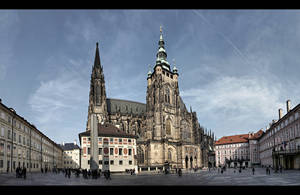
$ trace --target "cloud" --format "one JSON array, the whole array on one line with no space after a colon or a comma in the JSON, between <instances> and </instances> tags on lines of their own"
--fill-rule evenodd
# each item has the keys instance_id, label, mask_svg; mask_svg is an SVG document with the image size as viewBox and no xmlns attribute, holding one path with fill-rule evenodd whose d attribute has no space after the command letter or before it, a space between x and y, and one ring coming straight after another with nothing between
<instances>
[{"instance_id":1,"label":"cloud","mask_svg":"<svg viewBox=\"0 0 300 195\"><path fill-rule=\"evenodd\" d=\"M182 91L181 94L185 101L192 105L194 110L198 110L199 119L200 123L209 124L209 127L214 128L218 135L234 131L235 133L239 131L256 131L260 128L264 128L263 124L268 124L274 116L277 109L284 106L284 104L281 100L281 95L283 89L280 83L274 83L261 77L256 77L244 76L240 77L228 76L221 76L223 77L218 77L206 85L200 87L187 89ZM250 129L256 127L257 129Z\"/></svg>"},{"instance_id":2,"label":"cloud","mask_svg":"<svg viewBox=\"0 0 300 195\"><path fill-rule=\"evenodd\" d=\"M8 66L10 66L12 57L13 57L13 45L15 41L17 33L18 33L18 29L17 25L19 20L18 15L18 14L13 11L5 11L1 10L0 13L0 43L1 41L0 48L0 80L4 80L4 79L6 75Z\"/></svg>"},{"instance_id":3,"label":"cloud","mask_svg":"<svg viewBox=\"0 0 300 195\"><path fill-rule=\"evenodd\" d=\"M60 142L69 140L73 140L77 137L78 133L84 131L86 122L89 90L89 80L85 81L79 76L78 72L73 69L77 65L71 60L67 60L66 66L70 68L65 68L63 67L54 71L58 74L53 78L47 80L41 81L38 87L30 97L28 101L31 111L31 115L36 126L44 132L48 136Z\"/></svg>"}]
</instances>

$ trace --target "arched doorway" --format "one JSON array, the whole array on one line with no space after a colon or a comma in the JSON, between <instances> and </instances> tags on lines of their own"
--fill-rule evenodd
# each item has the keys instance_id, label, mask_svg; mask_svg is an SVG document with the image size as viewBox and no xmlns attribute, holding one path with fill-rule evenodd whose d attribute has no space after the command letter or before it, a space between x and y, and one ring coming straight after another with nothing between
<instances>
[{"instance_id":1,"label":"arched doorway","mask_svg":"<svg viewBox=\"0 0 300 195\"><path fill-rule=\"evenodd\" d=\"M188 157L186 155L185 161L186 169L188 169Z\"/></svg>"},{"instance_id":2,"label":"arched doorway","mask_svg":"<svg viewBox=\"0 0 300 195\"><path fill-rule=\"evenodd\" d=\"M191 155L190 160L190 168L193 168L193 157Z\"/></svg>"}]
</instances>

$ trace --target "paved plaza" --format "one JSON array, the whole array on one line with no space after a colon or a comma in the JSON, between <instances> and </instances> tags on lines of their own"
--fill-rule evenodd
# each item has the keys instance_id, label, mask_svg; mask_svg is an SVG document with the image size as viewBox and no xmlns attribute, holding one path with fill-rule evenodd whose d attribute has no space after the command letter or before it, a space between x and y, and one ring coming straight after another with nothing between
<instances>
[{"instance_id":1,"label":"paved plaza","mask_svg":"<svg viewBox=\"0 0 300 195\"><path fill-rule=\"evenodd\" d=\"M182 178L175 174L168 174L168 175L157 173L158 174L150 173L142 173L137 175L123 174L111 174L111 180L106 180L102 175L100 179L84 179L81 174L79 178L77 178L72 174L71 178L66 178L63 173L58 174L50 173L45 174L37 173L28 173L26 181L22 178L16 178L14 174L5 174L7 173L0 174L0 185L5 186L18 185L16 186L33 185L114 185L121 186L144 185L191 185L195 186L200 185L206 186L213 185L226 186L265 185L281 186L292 185L300 185L300 171L296 170L286 170L281 173L277 173L271 172L271 175L266 175L265 169L257 168L253 176L251 169L242 170L240 174L237 169L234 174L234 169L229 169L222 174L215 170L207 171L209 170L202 170L194 172L183 173Z\"/></svg>"}]
</instances>

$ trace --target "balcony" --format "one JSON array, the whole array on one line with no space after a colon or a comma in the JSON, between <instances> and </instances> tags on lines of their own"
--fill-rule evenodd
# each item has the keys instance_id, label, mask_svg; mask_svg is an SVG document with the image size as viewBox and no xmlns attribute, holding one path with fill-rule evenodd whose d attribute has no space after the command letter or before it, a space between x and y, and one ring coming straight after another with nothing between
<instances>
[{"instance_id":1,"label":"balcony","mask_svg":"<svg viewBox=\"0 0 300 195\"><path fill-rule=\"evenodd\" d=\"M300 153L300 148L296 149L292 149L277 151L272 151L272 155L295 155Z\"/></svg>"}]
</instances>

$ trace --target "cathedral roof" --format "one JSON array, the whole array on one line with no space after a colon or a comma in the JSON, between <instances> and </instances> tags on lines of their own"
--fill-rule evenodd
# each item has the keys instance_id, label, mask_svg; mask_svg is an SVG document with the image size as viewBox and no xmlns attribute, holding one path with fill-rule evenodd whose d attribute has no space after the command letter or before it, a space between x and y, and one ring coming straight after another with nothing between
<instances>
[{"instance_id":1,"label":"cathedral roof","mask_svg":"<svg viewBox=\"0 0 300 195\"><path fill-rule=\"evenodd\" d=\"M132 114L130 113L137 115L144 115L146 112L146 104L132 101L127 100L123 100L117 99L107 98L106 102L107 104L107 110L109 114L113 114L119 112L122 114Z\"/></svg>"}]
</instances>

